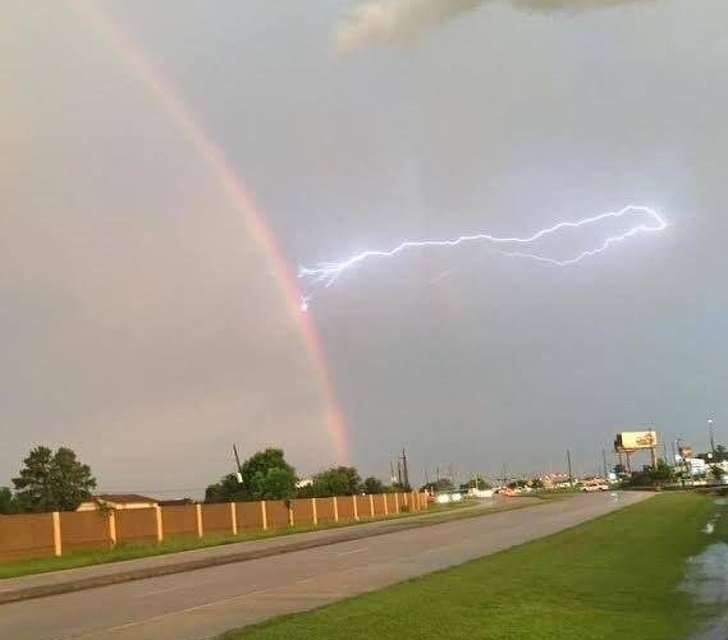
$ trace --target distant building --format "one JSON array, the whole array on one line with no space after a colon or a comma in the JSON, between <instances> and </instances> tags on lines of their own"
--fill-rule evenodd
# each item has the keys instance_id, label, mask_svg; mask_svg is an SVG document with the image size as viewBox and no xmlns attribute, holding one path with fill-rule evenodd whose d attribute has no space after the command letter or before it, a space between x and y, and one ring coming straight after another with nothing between
<instances>
[{"instance_id":1,"label":"distant building","mask_svg":"<svg viewBox=\"0 0 728 640\"><path fill-rule=\"evenodd\" d=\"M91 511L98 510L102 508L110 508L115 510L130 509L138 509L153 508L159 506L159 502L156 499L136 494L102 494L97 496L93 496L90 500L83 502L77 509L77 511Z\"/></svg>"},{"instance_id":2,"label":"distant building","mask_svg":"<svg viewBox=\"0 0 728 640\"><path fill-rule=\"evenodd\" d=\"M314 485L313 484L313 479L311 478L305 478L298 480L296 483L296 489L300 489Z\"/></svg>"}]
</instances>

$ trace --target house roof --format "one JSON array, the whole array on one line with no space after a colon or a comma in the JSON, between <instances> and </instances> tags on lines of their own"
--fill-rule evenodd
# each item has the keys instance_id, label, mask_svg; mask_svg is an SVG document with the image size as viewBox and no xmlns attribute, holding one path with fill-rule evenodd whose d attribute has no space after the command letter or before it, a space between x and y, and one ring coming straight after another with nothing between
<instances>
[{"instance_id":1,"label":"house roof","mask_svg":"<svg viewBox=\"0 0 728 640\"><path fill-rule=\"evenodd\" d=\"M158 501L154 498L149 497L136 494L102 494L94 497L95 499L99 499L104 501L118 504L141 503L150 503L157 504Z\"/></svg>"},{"instance_id":2,"label":"house roof","mask_svg":"<svg viewBox=\"0 0 728 640\"><path fill-rule=\"evenodd\" d=\"M159 500L157 504L161 507L168 506L183 506L193 504L196 502L191 498L182 498L180 499L175 499Z\"/></svg>"}]
</instances>

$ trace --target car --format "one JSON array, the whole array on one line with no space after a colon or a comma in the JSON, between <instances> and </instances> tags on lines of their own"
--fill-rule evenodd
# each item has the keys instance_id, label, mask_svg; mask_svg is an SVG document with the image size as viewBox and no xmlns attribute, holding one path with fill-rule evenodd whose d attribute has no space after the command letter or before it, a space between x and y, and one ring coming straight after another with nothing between
<instances>
[{"instance_id":1,"label":"car","mask_svg":"<svg viewBox=\"0 0 728 640\"><path fill-rule=\"evenodd\" d=\"M609 487L607 483L600 481L592 481L581 485L583 486L579 489L583 492L608 491Z\"/></svg>"}]
</instances>

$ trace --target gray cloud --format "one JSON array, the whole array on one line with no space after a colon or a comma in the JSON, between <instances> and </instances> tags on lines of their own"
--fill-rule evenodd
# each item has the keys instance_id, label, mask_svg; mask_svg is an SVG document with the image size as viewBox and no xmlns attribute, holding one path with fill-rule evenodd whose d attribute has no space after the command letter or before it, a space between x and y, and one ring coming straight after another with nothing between
<instances>
[{"instance_id":1,"label":"gray cloud","mask_svg":"<svg viewBox=\"0 0 728 640\"><path fill-rule=\"evenodd\" d=\"M508 0L382 0L359 5L339 26L336 33L336 45L339 53L348 54L369 42L382 42L402 44L410 44L416 41L428 31L462 14L475 9L482 5L503 2ZM625 5L652 2L656 0L509 0L511 5L528 11L545 13L554 12L576 13Z\"/></svg>"}]
</instances>

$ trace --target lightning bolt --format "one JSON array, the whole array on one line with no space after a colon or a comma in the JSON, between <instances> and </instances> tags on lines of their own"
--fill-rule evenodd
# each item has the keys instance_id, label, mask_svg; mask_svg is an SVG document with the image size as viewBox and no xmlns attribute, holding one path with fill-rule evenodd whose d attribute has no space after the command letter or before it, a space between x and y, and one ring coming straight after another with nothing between
<instances>
[{"instance_id":1,"label":"lightning bolt","mask_svg":"<svg viewBox=\"0 0 728 640\"><path fill-rule=\"evenodd\" d=\"M305 286L305 291L301 296L301 309L306 312L315 290L332 286L341 275L368 260L393 258L409 250L420 248L452 248L467 244L482 243L493 246L512 245L527 246L567 229L575 229L593 225L608 219L619 219L628 216L639 215L644 220L622 233L608 237L596 247L582 251L570 258L561 260L533 252L500 249L498 252L509 257L527 259L562 267L570 266L606 251L611 247L637 235L661 232L669 225L659 212L649 207L640 205L629 205L617 211L612 211L572 221L563 221L525 237L500 237L484 233L465 235L452 239L416 240L407 240L388 250L366 250L339 262L323 262L311 267L301 266L298 271L298 276Z\"/></svg>"}]
</instances>

